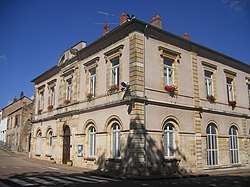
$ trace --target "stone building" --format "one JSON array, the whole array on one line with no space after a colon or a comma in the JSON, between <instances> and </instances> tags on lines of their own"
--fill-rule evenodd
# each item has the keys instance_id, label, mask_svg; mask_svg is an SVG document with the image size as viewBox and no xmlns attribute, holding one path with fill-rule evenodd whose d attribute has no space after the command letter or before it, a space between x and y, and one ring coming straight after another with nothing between
<instances>
[{"instance_id":1,"label":"stone building","mask_svg":"<svg viewBox=\"0 0 250 187\"><path fill-rule=\"evenodd\" d=\"M2 109L3 113L3 118L7 120L6 141L7 144L10 149L14 151L28 152L30 151L31 129L31 125L32 127L31 121L33 109L33 101L28 98L21 92L20 97L19 99L14 98L13 102L4 108Z\"/></svg>"},{"instance_id":2,"label":"stone building","mask_svg":"<svg viewBox=\"0 0 250 187\"><path fill-rule=\"evenodd\" d=\"M249 139L250 120L249 103L250 66L244 63L191 41L186 32L183 38L162 30L162 21L159 16L153 17L150 24L134 19L128 21L126 15L122 14L120 18L121 25L108 32L106 26L104 35L93 43L87 46L83 41L62 53L57 65L32 80L35 85L35 111L33 123L32 146L32 156L37 158L54 160L58 163L69 163L77 166L93 168L109 171L113 170L128 174L143 175L156 173L189 172L228 168L249 167L250 144Z\"/></svg>"}]
</instances>

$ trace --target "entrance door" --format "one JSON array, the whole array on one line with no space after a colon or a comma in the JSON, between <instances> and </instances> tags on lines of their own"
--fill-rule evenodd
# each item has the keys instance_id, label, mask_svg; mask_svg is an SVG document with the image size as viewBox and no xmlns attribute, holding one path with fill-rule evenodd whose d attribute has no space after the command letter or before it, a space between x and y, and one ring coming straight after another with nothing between
<instances>
[{"instance_id":1,"label":"entrance door","mask_svg":"<svg viewBox=\"0 0 250 187\"><path fill-rule=\"evenodd\" d=\"M70 160L70 129L68 125L67 125L65 126L64 127L63 143L63 161L62 159L63 164L67 164L67 161Z\"/></svg>"}]
</instances>

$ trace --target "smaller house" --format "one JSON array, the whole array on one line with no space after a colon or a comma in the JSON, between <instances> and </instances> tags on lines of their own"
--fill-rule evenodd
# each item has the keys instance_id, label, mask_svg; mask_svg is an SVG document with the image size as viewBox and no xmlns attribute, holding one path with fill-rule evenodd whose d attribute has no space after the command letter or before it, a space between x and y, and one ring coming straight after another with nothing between
<instances>
[{"instance_id":1,"label":"smaller house","mask_svg":"<svg viewBox=\"0 0 250 187\"><path fill-rule=\"evenodd\" d=\"M3 119L7 121L7 125L6 132L5 137L6 135L6 143L9 148L14 151L29 152L30 148L30 143L31 135L30 137L31 129L31 122L33 107L33 101L25 96L23 92L21 92L18 100L15 96L12 103L2 109L2 115Z\"/></svg>"}]
</instances>

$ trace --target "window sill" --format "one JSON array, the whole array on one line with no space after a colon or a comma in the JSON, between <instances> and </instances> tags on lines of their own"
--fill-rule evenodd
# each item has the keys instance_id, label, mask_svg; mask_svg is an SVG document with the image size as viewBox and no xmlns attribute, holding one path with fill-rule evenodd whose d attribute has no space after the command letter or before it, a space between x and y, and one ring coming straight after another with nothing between
<instances>
[{"instance_id":1,"label":"window sill","mask_svg":"<svg viewBox=\"0 0 250 187\"><path fill-rule=\"evenodd\" d=\"M35 156L39 156L40 158L41 154L37 154L36 152Z\"/></svg>"},{"instance_id":2,"label":"window sill","mask_svg":"<svg viewBox=\"0 0 250 187\"><path fill-rule=\"evenodd\" d=\"M48 154L44 155L47 157L52 157L52 155Z\"/></svg>"},{"instance_id":3,"label":"window sill","mask_svg":"<svg viewBox=\"0 0 250 187\"><path fill-rule=\"evenodd\" d=\"M96 158L94 157L85 157L84 160L91 161L96 161Z\"/></svg>"}]
</instances>

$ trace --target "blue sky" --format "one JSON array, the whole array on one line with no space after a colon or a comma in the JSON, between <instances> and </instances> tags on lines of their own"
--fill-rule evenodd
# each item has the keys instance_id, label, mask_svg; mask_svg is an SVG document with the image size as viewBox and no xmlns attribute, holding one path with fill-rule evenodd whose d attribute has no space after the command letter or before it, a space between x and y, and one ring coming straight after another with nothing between
<instances>
[{"instance_id":1,"label":"blue sky","mask_svg":"<svg viewBox=\"0 0 250 187\"><path fill-rule=\"evenodd\" d=\"M109 13L108 22L119 23L119 15L123 12L134 15L142 21L149 22L154 15L159 14L163 20L163 29L182 37L184 32L188 32L192 41L217 51L248 64L250 64L250 0L188 0L128 0L124 1L112 0L94 0L90 1L78 0L0 0L0 108L4 107L12 101L14 96L19 97L20 92L24 91L25 96L29 97L33 97L34 85L30 81L56 64L62 52L80 41L85 41L88 45L102 36L102 26L95 23L104 23L107 17L97 12L100 11ZM111 29L118 25L112 24Z\"/></svg>"}]
</instances>

